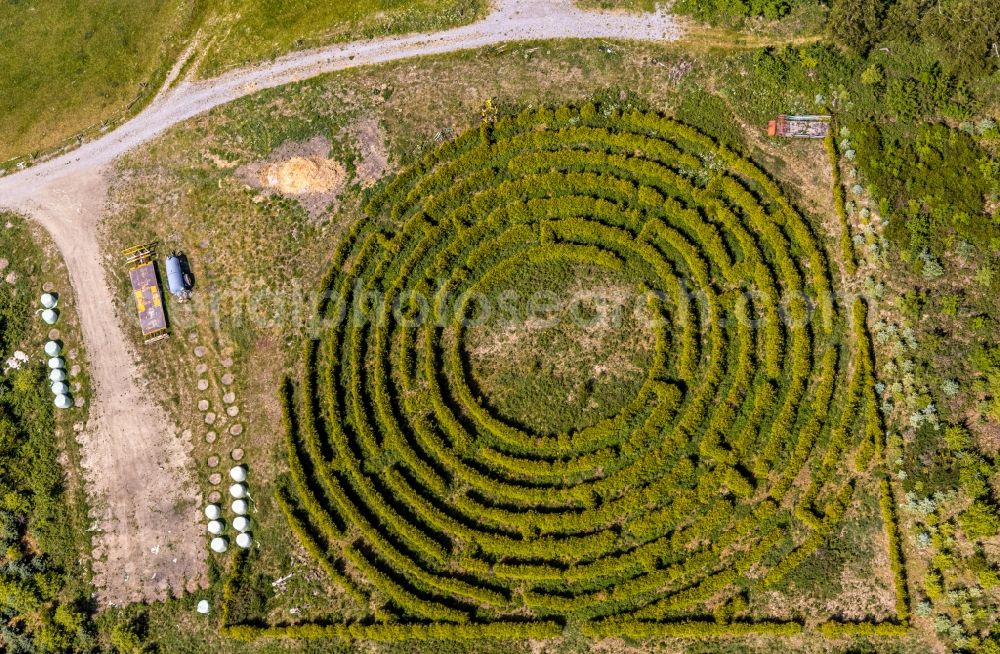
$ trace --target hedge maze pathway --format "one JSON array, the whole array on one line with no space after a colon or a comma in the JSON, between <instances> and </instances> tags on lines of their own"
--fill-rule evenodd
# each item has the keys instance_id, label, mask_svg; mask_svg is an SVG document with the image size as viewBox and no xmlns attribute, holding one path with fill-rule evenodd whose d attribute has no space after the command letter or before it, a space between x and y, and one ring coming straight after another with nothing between
<instances>
[{"instance_id":1,"label":"hedge maze pathway","mask_svg":"<svg viewBox=\"0 0 1000 654\"><path fill-rule=\"evenodd\" d=\"M693 129L653 114L606 112L587 106L532 111L485 125L450 141L388 183L337 248L318 312L326 320L320 337L306 344L303 378L282 388L290 475L278 499L292 532L336 584L357 603L359 619L343 623L270 626L226 624L229 636L405 638L548 637L572 629L590 636L695 636L799 633L804 624L746 617L744 593L775 587L837 530L859 482L881 463L884 438L874 390L865 305L836 302L827 253L805 222L762 170ZM478 292L499 280L516 279L521 266L548 261L580 262L629 275L655 319L656 351L641 389L617 415L570 433L529 433L499 416L472 383L463 340ZM896 619L887 622L843 623L818 615L822 633L904 634L909 607L888 483L879 488L897 591Z\"/></svg>"}]
</instances>

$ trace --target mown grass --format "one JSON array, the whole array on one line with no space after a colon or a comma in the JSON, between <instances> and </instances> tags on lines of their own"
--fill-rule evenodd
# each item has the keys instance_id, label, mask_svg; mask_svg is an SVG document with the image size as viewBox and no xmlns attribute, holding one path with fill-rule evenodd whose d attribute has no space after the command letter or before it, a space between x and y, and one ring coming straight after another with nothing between
<instances>
[{"instance_id":1,"label":"mown grass","mask_svg":"<svg viewBox=\"0 0 1000 654\"><path fill-rule=\"evenodd\" d=\"M151 99L190 38L199 30L200 76L211 76L231 66L269 59L293 50L335 42L406 32L437 30L478 19L488 10L488 0L346 0L337 2L272 0L209 2L205 0L155 0L139 3L122 0L58 1L42 3L5 1L0 24L0 168L13 168L26 154L36 156L73 143L76 136L93 137L101 132L102 123L121 121Z\"/></svg>"},{"instance_id":2,"label":"mown grass","mask_svg":"<svg viewBox=\"0 0 1000 654\"><path fill-rule=\"evenodd\" d=\"M181 48L184 37L200 15L201 0L152 0L140 3L123 0L58 0L46 2L3 2L0 18L0 161L51 148L71 136L124 113L154 93Z\"/></svg>"},{"instance_id":3,"label":"mown grass","mask_svg":"<svg viewBox=\"0 0 1000 654\"><path fill-rule=\"evenodd\" d=\"M484 15L490 6L488 0L340 0L333 2L322 0L254 0L250 2L226 0L212 8L214 38L202 63L201 75L211 76L228 67L252 61L269 59L290 51L334 42L411 32L437 30L472 21Z\"/></svg>"}]
</instances>

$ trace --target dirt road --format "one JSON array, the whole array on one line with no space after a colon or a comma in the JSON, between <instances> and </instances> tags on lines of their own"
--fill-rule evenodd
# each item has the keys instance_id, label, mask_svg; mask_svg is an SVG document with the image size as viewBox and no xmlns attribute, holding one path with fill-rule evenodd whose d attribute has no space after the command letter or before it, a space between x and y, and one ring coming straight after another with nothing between
<instances>
[{"instance_id":1,"label":"dirt road","mask_svg":"<svg viewBox=\"0 0 1000 654\"><path fill-rule=\"evenodd\" d=\"M95 581L102 604L119 604L160 598L183 591L186 583L203 575L207 553L199 511L200 497L189 466L188 449L160 406L148 400L138 376L137 354L128 346L104 272L104 264L118 265L118 259L100 250L97 233L105 202L110 164L121 154L153 139L173 125L217 106L255 92L337 70L407 58L445 53L512 41L574 37L638 40L674 40L681 32L672 17L663 13L634 15L581 12L568 0L498 0L491 14L477 23L431 34L412 35L348 43L291 54L264 65L238 69L209 80L181 80L160 94L147 108L119 128L64 155L0 179L0 207L25 213L49 231L66 261L74 287L95 389L89 422L82 436L83 461L92 511L98 530L95 536Z\"/></svg>"}]
</instances>

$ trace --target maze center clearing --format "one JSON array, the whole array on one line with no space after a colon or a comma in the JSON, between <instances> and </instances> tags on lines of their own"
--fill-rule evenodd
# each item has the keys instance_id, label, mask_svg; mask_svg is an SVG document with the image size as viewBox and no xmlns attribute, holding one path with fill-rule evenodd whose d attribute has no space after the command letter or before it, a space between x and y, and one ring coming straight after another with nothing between
<instances>
[{"instance_id":1,"label":"maze center clearing","mask_svg":"<svg viewBox=\"0 0 1000 654\"><path fill-rule=\"evenodd\" d=\"M560 261L524 264L515 276L484 285L466 319L463 344L471 369L468 378L486 405L499 419L528 432L549 435L583 429L615 415L635 398L648 374L656 346L653 318L635 281L630 279L625 271L615 271L588 264Z\"/></svg>"}]
</instances>

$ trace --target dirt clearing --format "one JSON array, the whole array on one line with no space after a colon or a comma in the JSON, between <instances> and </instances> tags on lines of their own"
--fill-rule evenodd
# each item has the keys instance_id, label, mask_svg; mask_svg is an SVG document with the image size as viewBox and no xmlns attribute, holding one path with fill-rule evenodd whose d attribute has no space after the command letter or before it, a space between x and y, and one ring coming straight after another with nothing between
<instances>
[{"instance_id":1,"label":"dirt clearing","mask_svg":"<svg viewBox=\"0 0 1000 654\"><path fill-rule=\"evenodd\" d=\"M320 216L334 205L347 180L347 172L342 163L328 157L331 147L330 141L322 137L315 137L307 141L286 143L275 149L266 159L241 166L235 172L236 177L250 188L261 190L266 194L275 193L295 199L314 217Z\"/></svg>"},{"instance_id":2,"label":"dirt clearing","mask_svg":"<svg viewBox=\"0 0 1000 654\"><path fill-rule=\"evenodd\" d=\"M199 521L200 500L188 469L188 444L180 438L158 404L149 400L150 395L139 378L137 356L128 347L116 310L131 311L114 303L100 263L105 260L97 241L97 222L106 200L102 169L87 175L70 175L56 180L56 189L21 207L47 228L65 261L76 298L82 333L90 358L90 372L94 390L88 421L77 434L89 501L94 550L93 563L98 602L105 605L121 605L176 596L204 579L206 557ZM120 265L113 252L107 258L109 265Z\"/></svg>"},{"instance_id":3,"label":"dirt clearing","mask_svg":"<svg viewBox=\"0 0 1000 654\"><path fill-rule=\"evenodd\" d=\"M376 120L370 117L359 119L350 132L360 155L360 160L356 168L356 175L362 186L367 187L373 184L386 173L389 167L389 154L385 142L384 132Z\"/></svg>"},{"instance_id":4,"label":"dirt clearing","mask_svg":"<svg viewBox=\"0 0 1000 654\"><path fill-rule=\"evenodd\" d=\"M345 169L340 163L330 159L294 157L284 162L265 165L260 175L260 183L265 187L274 189L286 195L300 195L310 193L326 193L342 184L345 177Z\"/></svg>"}]
</instances>

